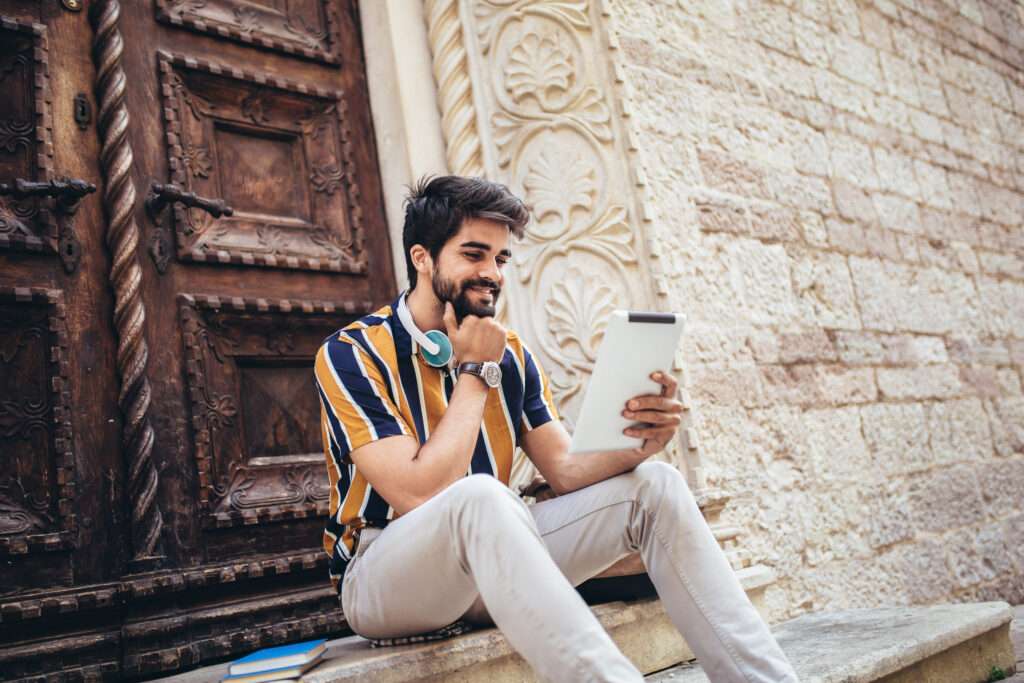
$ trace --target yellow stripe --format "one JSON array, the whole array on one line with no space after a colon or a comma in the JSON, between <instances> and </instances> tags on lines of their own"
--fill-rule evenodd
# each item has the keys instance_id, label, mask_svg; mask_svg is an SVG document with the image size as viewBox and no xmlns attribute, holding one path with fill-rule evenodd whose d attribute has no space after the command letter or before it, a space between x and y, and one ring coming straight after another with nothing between
<instances>
[{"instance_id":1,"label":"yellow stripe","mask_svg":"<svg viewBox=\"0 0 1024 683\"><path fill-rule=\"evenodd\" d=\"M402 385L398 365L397 354L394 342L387 329L382 325L369 328L364 332L375 350L390 370L394 388L399 400L399 410L405 424L414 429L416 423Z\"/></svg>"},{"instance_id":2,"label":"yellow stripe","mask_svg":"<svg viewBox=\"0 0 1024 683\"><path fill-rule=\"evenodd\" d=\"M428 433L433 433L444 414L447 402L444 393L444 388L441 373L436 369L426 364L417 353L417 361L419 365L423 399L427 415Z\"/></svg>"},{"instance_id":3,"label":"yellow stripe","mask_svg":"<svg viewBox=\"0 0 1024 683\"><path fill-rule=\"evenodd\" d=\"M321 405L321 427L326 465L329 477L330 494L329 511L332 516L336 513L340 500L337 485L341 477L338 464L336 463L330 447L329 425L326 410Z\"/></svg>"},{"instance_id":4,"label":"yellow stripe","mask_svg":"<svg viewBox=\"0 0 1024 683\"><path fill-rule=\"evenodd\" d=\"M498 479L504 483L508 484L511 472L514 438L509 428L502 405L501 389L488 393L484 411L484 419L491 450L497 469L495 473Z\"/></svg>"},{"instance_id":5,"label":"yellow stripe","mask_svg":"<svg viewBox=\"0 0 1024 683\"><path fill-rule=\"evenodd\" d=\"M344 525L350 524L355 520L359 518L364 501L368 495L370 488L366 480L361 473L357 470L343 502L340 523Z\"/></svg>"}]
</instances>

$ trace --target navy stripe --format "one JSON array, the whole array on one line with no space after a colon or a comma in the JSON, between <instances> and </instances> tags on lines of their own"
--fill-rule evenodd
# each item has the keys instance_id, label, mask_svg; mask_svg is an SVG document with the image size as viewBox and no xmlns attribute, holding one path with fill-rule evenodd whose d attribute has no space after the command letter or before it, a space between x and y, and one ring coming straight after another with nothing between
<instances>
[{"instance_id":1,"label":"navy stripe","mask_svg":"<svg viewBox=\"0 0 1024 683\"><path fill-rule=\"evenodd\" d=\"M339 454L338 466L341 466L345 458L351 450L351 443L342 425L334 415L329 402L318 381L315 382L322 406L329 422L329 426L334 436L334 441L337 442L339 449L344 449L344 452ZM332 443L331 447L333 452L334 445Z\"/></svg>"},{"instance_id":2,"label":"navy stripe","mask_svg":"<svg viewBox=\"0 0 1024 683\"><path fill-rule=\"evenodd\" d=\"M523 378L519 373L518 365L511 349L506 348L502 361L502 390L504 394L509 417L513 421L514 439L515 446L519 446L522 427L521 419L523 403Z\"/></svg>"},{"instance_id":3,"label":"navy stripe","mask_svg":"<svg viewBox=\"0 0 1024 683\"><path fill-rule=\"evenodd\" d=\"M425 430L419 394L419 386L413 365L416 361L414 356L404 355L398 355L398 370L401 382L413 419L418 438L421 445L425 442Z\"/></svg>"},{"instance_id":4,"label":"navy stripe","mask_svg":"<svg viewBox=\"0 0 1024 683\"><path fill-rule=\"evenodd\" d=\"M386 385L389 396L394 404L398 404L396 392L391 382L390 377L391 371L382 359L378 357L372 346L367 339L363 330L353 329L345 332L364 349L375 365L383 378Z\"/></svg>"},{"instance_id":5,"label":"navy stripe","mask_svg":"<svg viewBox=\"0 0 1024 683\"><path fill-rule=\"evenodd\" d=\"M544 388L539 371L534 362L532 356L524 344L524 371L526 375L526 394L524 398L523 411L534 429L551 420L554 416L548 408L544 398Z\"/></svg>"},{"instance_id":6,"label":"navy stripe","mask_svg":"<svg viewBox=\"0 0 1024 683\"><path fill-rule=\"evenodd\" d=\"M338 342L327 345L330 359L336 370L343 369L345 373L343 378L339 377L344 383L354 402L362 408L368 420L373 424L374 430L379 437L403 433L399 424L382 401L376 394L369 378L363 375L355 358L357 351L352 345L344 342Z\"/></svg>"},{"instance_id":7,"label":"navy stripe","mask_svg":"<svg viewBox=\"0 0 1024 683\"><path fill-rule=\"evenodd\" d=\"M389 505L371 485L369 497L366 507L363 514L364 519L387 524L387 514Z\"/></svg>"}]
</instances>

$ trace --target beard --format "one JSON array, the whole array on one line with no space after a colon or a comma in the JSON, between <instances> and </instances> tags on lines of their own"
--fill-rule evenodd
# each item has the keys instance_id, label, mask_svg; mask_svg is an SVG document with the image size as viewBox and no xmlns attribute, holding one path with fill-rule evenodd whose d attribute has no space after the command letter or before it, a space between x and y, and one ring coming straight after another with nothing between
<instances>
[{"instance_id":1,"label":"beard","mask_svg":"<svg viewBox=\"0 0 1024 683\"><path fill-rule=\"evenodd\" d=\"M435 271L432 277L432 287L435 295L443 306L447 301L452 303L457 322L461 324L462 320L468 315L472 315L480 317L493 317L496 312L496 304L501 291L500 287L490 280L475 278L466 280L458 284L441 276L439 272ZM476 303L469 298L470 290L475 287L489 288L492 294L492 300L491 304Z\"/></svg>"}]
</instances>

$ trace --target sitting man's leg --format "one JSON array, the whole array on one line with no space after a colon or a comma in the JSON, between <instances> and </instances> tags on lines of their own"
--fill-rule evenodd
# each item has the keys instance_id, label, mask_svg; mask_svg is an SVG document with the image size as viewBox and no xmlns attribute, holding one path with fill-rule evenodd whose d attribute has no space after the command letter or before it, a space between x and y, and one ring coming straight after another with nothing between
<instances>
[{"instance_id":1,"label":"sitting man's leg","mask_svg":"<svg viewBox=\"0 0 1024 683\"><path fill-rule=\"evenodd\" d=\"M711 681L745 683L796 682L797 676L763 620L749 600L700 511L681 473L673 466L658 462L645 462L632 471L530 507L539 530L555 562L574 586L582 583L638 549L668 615L693 650ZM479 604L470 610L471 615L480 610Z\"/></svg>"},{"instance_id":2,"label":"sitting man's leg","mask_svg":"<svg viewBox=\"0 0 1024 683\"><path fill-rule=\"evenodd\" d=\"M543 679L555 681L642 681L642 677L618 649L552 559L524 502L504 484L487 475L473 475L458 481L427 502L393 522L351 561L342 584L342 606L353 630L366 637L395 637L433 631L459 619L479 596L498 627Z\"/></svg>"}]
</instances>

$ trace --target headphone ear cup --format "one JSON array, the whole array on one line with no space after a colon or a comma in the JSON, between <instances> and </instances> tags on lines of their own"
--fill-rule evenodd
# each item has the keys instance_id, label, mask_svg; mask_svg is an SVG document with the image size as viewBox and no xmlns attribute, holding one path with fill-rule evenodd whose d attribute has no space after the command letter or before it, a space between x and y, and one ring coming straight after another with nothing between
<instances>
[{"instance_id":1,"label":"headphone ear cup","mask_svg":"<svg viewBox=\"0 0 1024 683\"><path fill-rule=\"evenodd\" d=\"M429 354L421 344L420 351L425 361L432 367L445 367L450 361L453 354L453 349L451 343L446 334L438 330L430 330L425 334L428 339L438 345L439 349L438 353L434 354Z\"/></svg>"}]
</instances>

